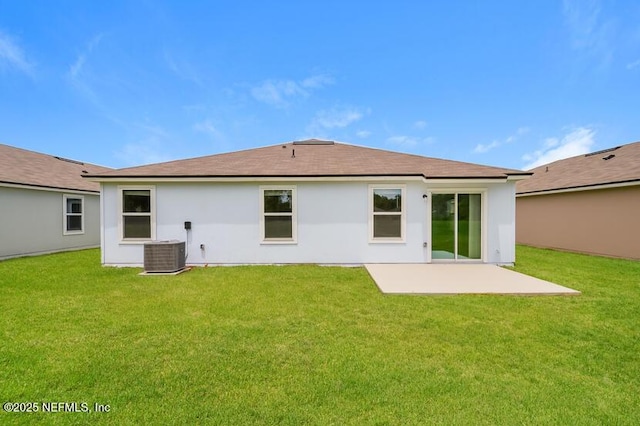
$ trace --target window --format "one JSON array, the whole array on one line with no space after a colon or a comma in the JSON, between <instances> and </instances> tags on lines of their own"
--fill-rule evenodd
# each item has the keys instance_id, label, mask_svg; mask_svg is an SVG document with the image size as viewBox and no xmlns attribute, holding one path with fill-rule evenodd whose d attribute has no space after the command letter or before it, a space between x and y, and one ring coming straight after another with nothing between
<instances>
[{"instance_id":1,"label":"window","mask_svg":"<svg viewBox=\"0 0 640 426\"><path fill-rule=\"evenodd\" d=\"M122 240L138 241L153 240L155 237L155 189L152 187L119 187L121 211L120 227Z\"/></svg>"},{"instance_id":2,"label":"window","mask_svg":"<svg viewBox=\"0 0 640 426\"><path fill-rule=\"evenodd\" d=\"M296 243L296 188L289 186L285 187L281 186L266 186L260 188L261 198L261 217L262 239L265 242L280 243Z\"/></svg>"},{"instance_id":3,"label":"window","mask_svg":"<svg viewBox=\"0 0 640 426\"><path fill-rule=\"evenodd\" d=\"M370 205L369 209L370 213L370 239L374 242L404 242L404 236L405 222L404 209L405 187L402 185L377 185L375 186L370 186Z\"/></svg>"},{"instance_id":4,"label":"window","mask_svg":"<svg viewBox=\"0 0 640 426\"><path fill-rule=\"evenodd\" d=\"M84 234L84 200L83 196L71 195L63 195L63 235Z\"/></svg>"}]
</instances>

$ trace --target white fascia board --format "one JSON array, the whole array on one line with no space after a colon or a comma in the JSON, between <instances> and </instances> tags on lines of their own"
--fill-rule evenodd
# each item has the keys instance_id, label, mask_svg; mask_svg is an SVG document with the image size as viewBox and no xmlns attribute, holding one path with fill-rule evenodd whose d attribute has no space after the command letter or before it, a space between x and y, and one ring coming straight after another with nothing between
<instances>
[{"instance_id":1,"label":"white fascia board","mask_svg":"<svg viewBox=\"0 0 640 426\"><path fill-rule=\"evenodd\" d=\"M640 185L640 181L631 181L633 182L628 182L609 184L599 185L595 185L573 188L558 189L556 190L540 191L528 193L516 194L516 198L524 197L537 196L573 192L577 192L595 190L616 188L620 188Z\"/></svg>"},{"instance_id":2,"label":"white fascia board","mask_svg":"<svg viewBox=\"0 0 640 426\"><path fill-rule=\"evenodd\" d=\"M144 184L188 182L216 182L223 183L240 182L244 183L249 182L362 182L381 182L388 181L392 182L405 181L410 181L421 182L427 184L452 184L456 185L465 184L479 184L502 183L509 181L508 177L500 178L447 178L437 179L414 175L405 176L401 175L390 176L314 176L248 177L142 177L86 178L87 180L107 184L113 183L117 184L128 183Z\"/></svg>"},{"instance_id":3,"label":"white fascia board","mask_svg":"<svg viewBox=\"0 0 640 426\"><path fill-rule=\"evenodd\" d=\"M32 185L24 184L17 184L0 182L0 187L36 190L53 192L69 194L92 195L97 195L101 194L99 190L95 191L81 190L61 188L48 187Z\"/></svg>"},{"instance_id":4,"label":"white fascia board","mask_svg":"<svg viewBox=\"0 0 640 426\"><path fill-rule=\"evenodd\" d=\"M531 177L533 175L531 174L527 175L508 175L506 180L509 181L519 181L527 179Z\"/></svg>"},{"instance_id":5,"label":"white fascia board","mask_svg":"<svg viewBox=\"0 0 640 426\"><path fill-rule=\"evenodd\" d=\"M251 182L352 182L411 181L416 181L421 182L425 179L421 176L316 176L304 176L300 177L164 177L152 178L148 177L104 178L86 178L88 180L105 184L110 183L127 183L152 184L166 182L176 183L177 182L216 182L225 183L242 182L242 183Z\"/></svg>"},{"instance_id":6,"label":"white fascia board","mask_svg":"<svg viewBox=\"0 0 640 426\"><path fill-rule=\"evenodd\" d=\"M454 186L469 184L481 184L504 183L509 181L505 178L488 179L484 178L459 178L457 179L422 179L423 183L428 184L456 185Z\"/></svg>"}]
</instances>

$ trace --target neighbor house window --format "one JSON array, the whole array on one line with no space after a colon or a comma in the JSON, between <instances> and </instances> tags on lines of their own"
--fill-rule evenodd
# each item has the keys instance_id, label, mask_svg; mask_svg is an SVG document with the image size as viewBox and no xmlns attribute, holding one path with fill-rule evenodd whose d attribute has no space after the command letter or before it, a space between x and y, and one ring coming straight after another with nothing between
<instances>
[{"instance_id":1,"label":"neighbor house window","mask_svg":"<svg viewBox=\"0 0 640 426\"><path fill-rule=\"evenodd\" d=\"M405 193L405 187L402 185L371 185L369 201L370 207L370 239L374 242L404 242L405 217L405 209L404 205Z\"/></svg>"},{"instance_id":2,"label":"neighbor house window","mask_svg":"<svg viewBox=\"0 0 640 426\"><path fill-rule=\"evenodd\" d=\"M296 241L296 188L291 186L265 186L260 188L261 200L261 218L262 238L263 242L284 243L291 243Z\"/></svg>"},{"instance_id":3,"label":"neighbor house window","mask_svg":"<svg viewBox=\"0 0 640 426\"><path fill-rule=\"evenodd\" d=\"M84 233L84 200L83 196L73 195L63 195L63 234L66 235L80 234Z\"/></svg>"},{"instance_id":4,"label":"neighbor house window","mask_svg":"<svg viewBox=\"0 0 640 426\"><path fill-rule=\"evenodd\" d=\"M152 187L120 187L119 190L121 213L120 227L122 240L137 241L151 240L155 238L155 189Z\"/></svg>"}]
</instances>

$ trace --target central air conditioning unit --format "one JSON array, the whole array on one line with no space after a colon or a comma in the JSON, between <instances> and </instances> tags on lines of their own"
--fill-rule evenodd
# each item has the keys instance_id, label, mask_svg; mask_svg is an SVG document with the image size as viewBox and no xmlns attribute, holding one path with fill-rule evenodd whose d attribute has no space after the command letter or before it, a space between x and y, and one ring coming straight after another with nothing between
<instances>
[{"instance_id":1,"label":"central air conditioning unit","mask_svg":"<svg viewBox=\"0 0 640 426\"><path fill-rule=\"evenodd\" d=\"M177 272L185 268L185 242L181 242L176 240L170 241L155 241L144 244L144 271L148 273L168 273Z\"/></svg>"}]
</instances>

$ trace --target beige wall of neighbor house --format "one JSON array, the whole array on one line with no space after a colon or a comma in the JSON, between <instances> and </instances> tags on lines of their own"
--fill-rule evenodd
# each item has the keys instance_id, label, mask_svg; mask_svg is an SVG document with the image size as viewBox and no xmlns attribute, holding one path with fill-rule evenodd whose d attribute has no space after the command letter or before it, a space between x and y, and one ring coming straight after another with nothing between
<instances>
[{"instance_id":1,"label":"beige wall of neighbor house","mask_svg":"<svg viewBox=\"0 0 640 426\"><path fill-rule=\"evenodd\" d=\"M635 259L640 260L640 185L615 188L586 190L542 195L518 196L516 200L516 242L521 244L608 256Z\"/></svg>"}]
</instances>

